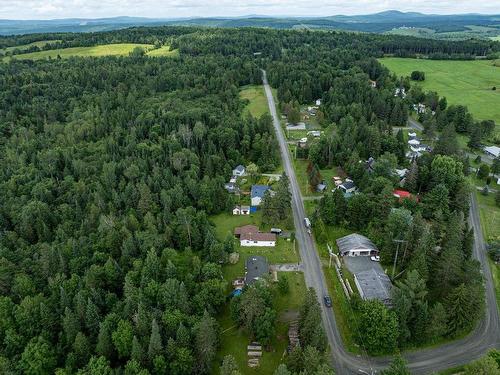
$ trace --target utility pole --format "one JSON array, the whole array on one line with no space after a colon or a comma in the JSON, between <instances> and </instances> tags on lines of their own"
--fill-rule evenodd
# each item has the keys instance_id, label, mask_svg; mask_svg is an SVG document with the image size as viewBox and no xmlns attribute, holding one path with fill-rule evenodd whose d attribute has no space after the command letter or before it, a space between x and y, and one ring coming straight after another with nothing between
<instances>
[{"instance_id":1,"label":"utility pole","mask_svg":"<svg viewBox=\"0 0 500 375\"><path fill-rule=\"evenodd\" d=\"M397 262L400 246L401 243L407 243L407 241L405 240L398 240L396 239L392 241L398 244L397 246L396 253L393 265L392 278L393 280L394 278L395 270Z\"/></svg>"}]
</instances>

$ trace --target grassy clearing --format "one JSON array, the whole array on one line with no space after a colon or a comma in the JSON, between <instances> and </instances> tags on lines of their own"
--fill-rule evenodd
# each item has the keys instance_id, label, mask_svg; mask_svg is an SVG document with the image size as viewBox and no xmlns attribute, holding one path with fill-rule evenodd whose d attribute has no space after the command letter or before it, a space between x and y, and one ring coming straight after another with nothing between
<instances>
[{"instance_id":1,"label":"grassy clearing","mask_svg":"<svg viewBox=\"0 0 500 375\"><path fill-rule=\"evenodd\" d=\"M23 51L33 47L43 48L45 45L49 44L53 44L59 42L61 42L61 40L42 40L44 41L39 41L23 45L9 47L3 48L5 49L0 49L1 52L11 52L17 49L18 50Z\"/></svg>"},{"instance_id":2,"label":"grassy clearing","mask_svg":"<svg viewBox=\"0 0 500 375\"><path fill-rule=\"evenodd\" d=\"M174 50L170 50L170 46L163 46L159 48L151 50L146 53L147 56L154 57L178 57L180 52L176 49Z\"/></svg>"},{"instance_id":3,"label":"grassy clearing","mask_svg":"<svg viewBox=\"0 0 500 375\"><path fill-rule=\"evenodd\" d=\"M245 86L241 89L240 94L240 98L244 100L248 100L248 103L245 108L243 114L249 113L256 118L260 118L264 113L268 113L269 111L268 105L263 85L252 85L250 86Z\"/></svg>"},{"instance_id":4,"label":"grassy clearing","mask_svg":"<svg viewBox=\"0 0 500 375\"><path fill-rule=\"evenodd\" d=\"M307 172L308 160L298 159L294 159L293 161L296 174L299 185L303 196L321 196L322 194L311 190L308 179ZM332 189L333 183L332 177L338 175L338 171L336 167L332 168L321 169L320 172L322 179L327 183L330 190Z\"/></svg>"},{"instance_id":5,"label":"grassy clearing","mask_svg":"<svg viewBox=\"0 0 500 375\"><path fill-rule=\"evenodd\" d=\"M135 47L140 47L146 50L153 48L153 45L144 44L124 43L122 44L111 44L88 47L79 47L59 49L50 50L30 53L16 55L15 58L21 60L38 60L52 58L56 59L59 55L62 59L73 57L93 57L116 56L127 56ZM10 56L3 61L10 59Z\"/></svg>"},{"instance_id":6,"label":"grassy clearing","mask_svg":"<svg viewBox=\"0 0 500 375\"><path fill-rule=\"evenodd\" d=\"M490 193L487 197L476 190L476 195L478 202L481 225L484 237L487 242L494 240L500 241L500 208L495 205L494 194ZM500 309L500 264L496 264L489 258L490 269L491 267L493 281L495 289L498 308ZM497 190L499 185L494 185Z\"/></svg>"},{"instance_id":7,"label":"grassy clearing","mask_svg":"<svg viewBox=\"0 0 500 375\"><path fill-rule=\"evenodd\" d=\"M481 223L483 230L484 237L487 242L494 240L500 240L500 208L495 205L494 194L490 192L486 197L478 191L476 194L478 202L480 214Z\"/></svg>"},{"instance_id":8,"label":"grassy clearing","mask_svg":"<svg viewBox=\"0 0 500 375\"><path fill-rule=\"evenodd\" d=\"M288 295L282 295L277 292L274 293L275 296L274 305L278 315L278 321L276 325L276 337L272 340L270 352L264 351L261 360L261 366L257 369L252 369L247 366L247 346L252 340L246 332L236 327L230 316L229 306L228 304L219 319L219 323L222 331L221 338L221 345L214 364L213 373L219 374L219 367L225 355L229 354L234 356L242 374L246 375L261 374L273 374L276 368L283 362L284 356L288 342L287 337L287 314L298 310L304 299L306 289L303 274L296 272L289 273L280 273L279 278L284 275L288 278L290 289Z\"/></svg>"},{"instance_id":9,"label":"grassy clearing","mask_svg":"<svg viewBox=\"0 0 500 375\"><path fill-rule=\"evenodd\" d=\"M403 58L384 58L379 61L399 76L409 76L413 70L425 71L426 79L421 85L424 89L438 92L438 94L447 98L449 104L461 104L467 106L476 119L491 119L500 124L500 90L492 91L493 85L500 89L500 69L493 65L492 61L448 61Z\"/></svg>"}]
</instances>

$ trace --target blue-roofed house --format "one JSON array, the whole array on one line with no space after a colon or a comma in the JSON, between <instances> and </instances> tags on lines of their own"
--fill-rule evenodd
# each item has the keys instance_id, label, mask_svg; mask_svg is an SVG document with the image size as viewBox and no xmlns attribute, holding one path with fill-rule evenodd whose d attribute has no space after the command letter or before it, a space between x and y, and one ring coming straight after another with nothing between
<instances>
[{"instance_id":1,"label":"blue-roofed house","mask_svg":"<svg viewBox=\"0 0 500 375\"><path fill-rule=\"evenodd\" d=\"M266 191L270 190L270 187L267 185L252 185L251 190L251 206L255 207L260 205Z\"/></svg>"}]
</instances>

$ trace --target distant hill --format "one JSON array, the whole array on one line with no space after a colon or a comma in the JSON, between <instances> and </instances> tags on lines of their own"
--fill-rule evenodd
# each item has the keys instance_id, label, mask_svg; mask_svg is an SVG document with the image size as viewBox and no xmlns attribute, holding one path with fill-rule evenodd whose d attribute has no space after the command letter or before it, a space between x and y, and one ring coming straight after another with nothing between
<instances>
[{"instance_id":1,"label":"distant hill","mask_svg":"<svg viewBox=\"0 0 500 375\"><path fill-rule=\"evenodd\" d=\"M137 26L180 25L196 25L212 27L265 27L287 29L298 29L302 28L311 29L344 30L362 32L388 33L448 39L464 39L472 37L485 38L494 38L500 36L500 15L465 14L455 15L439 15L391 10L373 14L349 16L339 15L324 17L272 17L255 15L240 17L222 17L171 19L131 17L120 17L96 19L27 20L0 20L0 35L21 34L51 32L91 32L111 30Z\"/></svg>"}]
</instances>

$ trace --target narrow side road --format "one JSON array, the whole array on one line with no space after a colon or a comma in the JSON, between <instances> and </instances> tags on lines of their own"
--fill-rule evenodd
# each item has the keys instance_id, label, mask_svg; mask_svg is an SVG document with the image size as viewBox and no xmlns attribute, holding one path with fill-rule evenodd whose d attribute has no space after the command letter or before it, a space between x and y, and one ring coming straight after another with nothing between
<instances>
[{"instance_id":1,"label":"narrow side road","mask_svg":"<svg viewBox=\"0 0 500 375\"><path fill-rule=\"evenodd\" d=\"M338 375L363 374L372 374L387 366L391 359L390 357L382 357L357 356L346 351L332 309L327 308L321 301L328 290L321 263L314 241L308 233L304 225L303 220L306 215L301 194L286 141L280 123L271 89L267 80L266 73L263 69L263 83L279 146L285 172L289 178L292 197L292 207L294 222L301 260L307 287L314 288L318 296L322 310L322 319L331 349L332 361ZM413 374L429 374L433 372L467 363L479 357L491 348L500 347L500 322L490 270L486 257L485 247L480 225L477 205L474 194L471 196L470 221L475 233L474 255L481 263L486 285L486 307L485 316L472 334L463 339L434 348L407 353L404 357L408 360L409 366Z\"/></svg>"}]
</instances>

